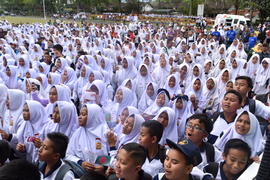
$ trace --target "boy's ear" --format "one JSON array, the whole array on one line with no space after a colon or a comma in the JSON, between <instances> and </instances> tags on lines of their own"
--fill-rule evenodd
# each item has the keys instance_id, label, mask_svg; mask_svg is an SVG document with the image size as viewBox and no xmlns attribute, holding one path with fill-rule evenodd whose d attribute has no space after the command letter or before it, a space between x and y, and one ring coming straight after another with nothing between
<instances>
[{"instance_id":1,"label":"boy's ear","mask_svg":"<svg viewBox=\"0 0 270 180\"><path fill-rule=\"evenodd\" d=\"M193 168L193 165L191 163L189 166L188 164L185 168L187 176L188 175L190 174Z\"/></svg>"},{"instance_id":2,"label":"boy's ear","mask_svg":"<svg viewBox=\"0 0 270 180\"><path fill-rule=\"evenodd\" d=\"M137 173L140 171L142 166L141 165L137 165L135 169Z\"/></svg>"},{"instance_id":3,"label":"boy's ear","mask_svg":"<svg viewBox=\"0 0 270 180\"><path fill-rule=\"evenodd\" d=\"M53 158L55 160L61 159L61 157L59 153L54 153Z\"/></svg>"},{"instance_id":4,"label":"boy's ear","mask_svg":"<svg viewBox=\"0 0 270 180\"><path fill-rule=\"evenodd\" d=\"M156 136L152 136L152 142L151 140L152 144L158 143L157 142L157 137Z\"/></svg>"}]
</instances>

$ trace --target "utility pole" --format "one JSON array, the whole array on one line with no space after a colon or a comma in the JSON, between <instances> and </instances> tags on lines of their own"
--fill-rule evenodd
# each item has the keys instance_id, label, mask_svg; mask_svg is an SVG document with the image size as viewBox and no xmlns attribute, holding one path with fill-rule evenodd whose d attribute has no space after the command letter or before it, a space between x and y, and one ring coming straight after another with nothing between
<instances>
[{"instance_id":1,"label":"utility pole","mask_svg":"<svg viewBox=\"0 0 270 180\"><path fill-rule=\"evenodd\" d=\"M45 0L43 0L43 8L44 18L46 21L46 15L45 4Z\"/></svg>"}]
</instances>

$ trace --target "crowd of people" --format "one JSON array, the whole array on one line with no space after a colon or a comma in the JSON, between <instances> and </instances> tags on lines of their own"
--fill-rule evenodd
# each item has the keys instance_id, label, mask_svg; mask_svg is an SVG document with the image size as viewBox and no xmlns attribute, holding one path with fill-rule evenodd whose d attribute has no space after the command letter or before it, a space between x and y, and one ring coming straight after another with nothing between
<instances>
[{"instance_id":1,"label":"crowd of people","mask_svg":"<svg viewBox=\"0 0 270 180\"><path fill-rule=\"evenodd\" d=\"M85 179L123 179L127 180L156 179L168 180L205 179L229 180L238 178L251 163L260 161L259 156L263 153L266 137L270 129L270 60L269 45L270 33L266 25L262 25L255 29L244 27L231 27L227 29L222 25L214 27L210 30L195 26L184 26L175 24L154 26L150 23L112 24L99 24L87 23L79 25L75 23L29 24L12 25L5 21L1 21L0 28L7 32L0 41L0 179L26 179L67 180L76 178Z\"/></svg>"}]
</instances>

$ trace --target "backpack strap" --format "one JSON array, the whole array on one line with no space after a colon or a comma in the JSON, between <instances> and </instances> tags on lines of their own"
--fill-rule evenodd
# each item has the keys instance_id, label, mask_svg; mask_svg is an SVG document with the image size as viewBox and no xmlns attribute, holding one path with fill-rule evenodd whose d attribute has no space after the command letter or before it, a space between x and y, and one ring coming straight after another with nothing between
<instances>
[{"instance_id":1,"label":"backpack strap","mask_svg":"<svg viewBox=\"0 0 270 180\"><path fill-rule=\"evenodd\" d=\"M56 175L55 180L63 180L64 178L64 177L69 170L71 170L70 166L69 166L65 164L61 166L57 174Z\"/></svg>"},{"instance_id":2,"label":"backpack strap","mask_svg":"<svg viewBox=\"0 0 270 180\"><path fill-rule=\"evenodd\" d=\"M205 149L206 155L207 163L215 162L215 150L213 145L207 142L204 142L203 144Z\"/></svg>"},{"instance_id":3,"label":"backpack strap","mask_svg":"<svg viewBox=\"0 0 270 180\"><path fill-rule=\"evenodd\" d=\"M249 110L253 115L255 113L256 105L256 103L254 99L248 99L249 103Z\"/></svg>"},{"instance_id":4,"label":"backpack strap","mask_svg":"<svg viewBox=\"0 0 270 180\"><path fill-rule=\"evenodd\" d=\"M204 172L212 174L214 177L215 179L218 173L219 167L219 163L213 162L212 162L210 163L206 166L204 168Z\"/></svg>"}]
</instances>

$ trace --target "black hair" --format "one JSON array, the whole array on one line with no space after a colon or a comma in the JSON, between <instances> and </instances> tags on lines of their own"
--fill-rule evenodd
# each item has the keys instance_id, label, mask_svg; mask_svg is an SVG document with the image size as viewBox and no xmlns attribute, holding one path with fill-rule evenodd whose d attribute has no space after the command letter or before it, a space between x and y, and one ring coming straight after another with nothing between
<instances>
[{"instance_id":1,"label":"black hair","mask_svg":"<svg viewBox=\"0 0 270 180\"><path fill-rule=\"evenodd\" d=\"M236 149L240 150L244 152L248 155L248 160L251 155L251 149L247 143L240 139L234 138L236 139L232 139L228 140L226 144L225 145L224 150L223 154L224 152L224 156L227 156L229 152L230 149Z\"/></svg>"},{"instance_id":2,"label":"black hair","mask_svg":"<svg viewBox=\"0 0 270 180\"><path fill-rule=\"evenodd\" d=\"M59 44L57 44L53 46L53 50L54 49L62 53L63 49L63 47Z\"/></svg>"},{"instance_id":3,"label":"black hair","mask_svg":"<svg viewBox=\"0 0 270 180\"><path fill-rule=\"evenodd\" d=\"M47 138L51 141L53 142L53 149L55 153L59 153L60 154L60 158L64 159L63 158L65 157L66 151L68 144L69 140L67 136L61 133L55 132L47 134Z\"/></svg>"},{"instance_id":4,"label":"black hair","mask_svg":"<svg viewBox=\"0 0 270 180\"><path fill-rule=\"evenodd\" d=\"M95 171L91 170L92 171L87 171L81 178L80 176L80 180L107 180L107 177Z\"/></svg>"},{"instance_id":5,"label":"black hair","mask_svg":"<svg viewBox=\"0 0 270 180\"><path fill-rule=\"evenodd\" d=\"M240 105L242 103L243 99L241 95L238 91L234 90L230 90L226 92L224 96L224 98L227 94L231 94L229 93L236 95L238 99Z\"/></svg>"},{"instance_id":6,"label":"black hair","mask_svg":"<svg viewBox=\"0 0 270 180\"><path fill-rule=\"evenodd\" d=\"M7 141L3 140L0 140L0 166L2 166L6 161L10 155L11 149Z\"/></svg>"},{"instance_id":7,"label":"black hair","mask_svg":"<svg viewBox=\"0 0 270 180\"><path fill-rule=\"evenodd\" d=\"M235 78L235 81L240 80L246 80L248 85L248 87L252 89L253 87L253 83L251 78L247 76L239 76Z\"/></svg>"},{"instance_id":8,"label":"black hair","mask_svg":"<svg viewBox=\"0 0 270 180\"><path fill-rule=\"evenodd\" d=\"M145 127L148 128L148 133L149 131L150 136L154 137L155 135L157 138L157 143L159 142L162 137L164 128L162 124L159 122L155 120L148 120L150 121L146 121L142 123L141 127Z\"/></svg>"},{"instance_id":9,"label":"black hair","mask_svg":"<svg viewBox=\"0 0 270 180\"><path fill-rule=\"evenodd\" d=\"M162 92L164 92L166 96L167 96L170 101L171 97L170 99L170 92L169 94L168 90L161 88L157 90L157 95L161 93Z\"/></svg>"},{"instance_id":10,"label":"black hair","mask_svg":"<svg viewBox=\"0 0 270 180\"><path fill-rule=\"evenodd\" d=\"M205 128L205 130L209 135L213 128L213 123L210 118L209 119L207 115L202 113L197 113L199 114L194 114L188 118L186 122L188 122L190 120L195 119L199 119L199 123L201 124L204 124Z\"/></svg>"},{"instance_id":11,"label":"black hair","mask_svg":"<svg viewBox=\"0 0 270 180\"><path fill-rule=\"evenodd\" d=\"M17 159L19 160L14 160L6 164L0 168L0 180L40 180L40 175L39 171L37 167L31 163L27 161L22 159Z\"/></svg>"},{"instance_id":12,"label":"black hair","mask_svg":"<svg viewBox=\"0 0 270 180\"><path fill-rule=\"evenodd\" d=\"M141 145L137 143L130 143L123 145L121 149L123 149L128 152L129 155L131 159L133 159L136 163L138 165L143 165L146 159L147 154L145 148Z\"/></svg>"}]
</instances>

